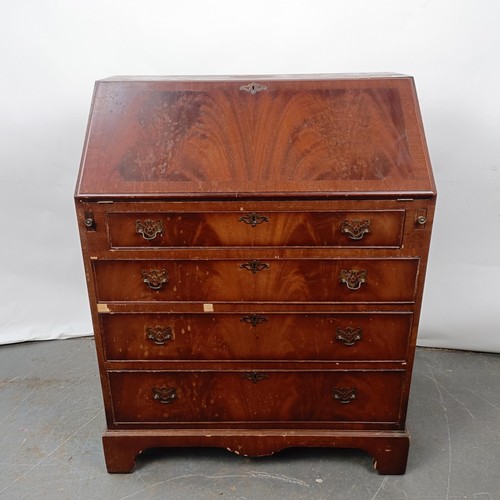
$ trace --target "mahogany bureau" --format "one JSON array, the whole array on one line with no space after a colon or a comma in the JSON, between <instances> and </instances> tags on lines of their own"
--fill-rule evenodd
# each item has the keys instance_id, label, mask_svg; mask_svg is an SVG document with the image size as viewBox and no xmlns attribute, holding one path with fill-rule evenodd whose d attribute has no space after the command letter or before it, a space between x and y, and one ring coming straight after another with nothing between
<instances>
[{"instance_id":1,"label":"mahogany bureau","mask_svg":"<svg viewBox=\"0 0 500 500\"><path fill-rule=\"evenodd\" d=\"M131 472L137 454L150 447L224 447L241 455L264 456L287 447L343 447L364 449L374 457L376 470L384 474L405 473L409 441L405 422L436 192L412 77L393 74L376 75L343 75L232 77L109 78L96 83L75 198L95 335L107 423L103 441L108 472Z\"/></svg>"}]
</instances>

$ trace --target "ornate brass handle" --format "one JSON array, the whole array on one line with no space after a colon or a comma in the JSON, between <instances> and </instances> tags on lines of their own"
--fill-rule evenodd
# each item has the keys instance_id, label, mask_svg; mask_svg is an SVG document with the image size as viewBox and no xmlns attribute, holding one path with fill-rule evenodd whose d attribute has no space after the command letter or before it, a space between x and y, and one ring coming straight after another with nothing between
<instances>
[{"instance_id":1,"label":"ornate brass handle","mask_svg":"<svg viewBox=\"0 0 500 500\"><path fill-rule=\"evenodd\" d=\"M161 270L153 269L148 271L144 270L142 272L143 282L147 284L149 288L155 290L159 290L166 284L168 284L168 272L164 269Z\"/></svg>"},{"instance_id":2,"label":"ornate brass handle","mask_svg":"<svg viewBox=\"0 0 500 500\"><path fill-rule=\"evenodd\" d=\"M250 314L252 315L248 315L241 317L240 321L248 323L255 327L259 324L263 323L268 321L268 318L266 316L257 314Z\"/></svg>"},{"instance_id":3,"label":"ornate brass handle","mask_svg":"<svg viewBox=\"0 0 500 500\"><path fill-rule=\"evenodd\" d=\"M151 327L146 327L146 338L152 342L157 345L163 345L172 340L173 340L173 331L171 327L164 327L166 328L158 327L155 328Z\"/></svg>"},{"instance_id":4,"label":"ornate brass handle","mask_svg":"<svg viewBox=\"0 0 500 500\"><path fill-rule=\"evenodd\" d=\"M240 264L239 268L246 269L252 272L252 274L255 274L260 271L265 269L269 269L270 265L259 260L252 260L244 264Z\"/></svg>"},{"instance_id":5,"label":"ornate brass handle","mask_svg":"<svg viewBox=\"0 0 500 500\"><path fill-rule=\"evenodd\" d=\"M152 389L153 399L158 401L159 403L166 404L170 404L174 402L177 398L176 387L153 387Z\"/></svg>"},{"instance_id":6,"label":"ornate brass handle","mask_svg":"<svg viewBox=\"0 0 500 500\"><path fill-rule=\"evenodd\" d=\"M357 392L356 388L344 388L338 387L340 388L333 388L332 396L334 400L338 401L342 404L348 404L352 402L356 397Z\"/></svg>"},{"instance_id":7,"label":"ornate brass handle","mask_svg":"<svg viewBox=\"0 0 500 500\"><path fill-rule=\"evenodd\" d=\"M246 379L250 381L255 384L258 382L268 378L268 374L261 372L248 372L250 373L245 373L242 378Z\"/></svg>"},{"instance_id":8,"label":"ornate brass handle","mask_svg":"<svg viewBox=\"0 0 500 500\"><path fill-rule=\"evenodd\" d=\"M252 226L253 227L264 222L269 222L269 218L267 216L263 216L254 212L249 214L248 214L239 218L239 222L243 222Z\"/></svg>"},{"instance_id":9,"label":"ornate brass handle","mask_svg":"<svg viewBox=\"0 0 500 500\"><path fill-rule=\"evenodd\" d=\"M367 272L366 270L341 270L340 275L340 282L346 285L348 289L353 290L358 290L362 284L366 282Z\"/></svg>"},{"instance_id":10,"label":"ornate brass handle","mask_svg":"<svg viewBox=\"0 0 500 500\"><path fill-rule=\"evenodd\" d=\"M365 234L370 233L371 229L371 223L370 219L353 219L349 220L347 219L342 222L341 227L341 232L347 235L350 239L355 240L359 240L363 238Z\"/></svg>"},{"instance_id":11,"label":"ornate brass handle","mask_svg":"<svg viewBox=\"0 0 500 500\"><path fill-rule=\"evenodd\" d=\"M163 222L160 220L145 219L144 221L136 220L136 233L142 236L146 240L152 240L163 233Z\"/></svg>"},{"instance_id":12,"label":"ornate brass handle","mask_svg":"<svg viewBox=\"0 0 500 500\"><path fill-rule=\"evenodd\" d=\"M335 338L337 341L342 343L346 346L353 346L357 341L361 340L362 336L362 332L361 328L353 328L349 327L344 329L340 328L337 328Z\"/></svg>"}]
</instances>

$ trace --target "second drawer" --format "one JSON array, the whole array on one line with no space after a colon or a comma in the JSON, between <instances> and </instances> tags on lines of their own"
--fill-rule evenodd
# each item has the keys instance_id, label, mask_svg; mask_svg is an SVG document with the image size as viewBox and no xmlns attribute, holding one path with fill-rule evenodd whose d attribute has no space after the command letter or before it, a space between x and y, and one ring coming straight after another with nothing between
<instances>
[{"instance_id":1,"label":"second drawer","mask_svg":"<svg viewBox=\"0 0 500 500\"><path fill-rule=\"evenodd\" d=\"M98 298L100 302L117 301L145 302L156 301L202 301L207 302L226 301L249 302L255 301L272 302L336 302L353 303L376 302L413 302L419 263L419 258L379 259L251 259L245 260L112 260L94 261Z\"/></svg>"}]
</instances>

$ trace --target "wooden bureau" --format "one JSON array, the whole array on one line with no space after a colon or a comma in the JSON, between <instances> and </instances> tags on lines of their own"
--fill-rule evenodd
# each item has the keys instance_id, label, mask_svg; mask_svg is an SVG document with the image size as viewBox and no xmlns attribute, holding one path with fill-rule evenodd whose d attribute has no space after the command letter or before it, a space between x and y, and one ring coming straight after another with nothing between
<instances>
[{"instance_id":1,"label":"wooden bureau","mask_svg":"<svg viewBox=\"0 0 500 500\"><path fill-rule=\"evenodd\" d=\"M108 472L131 472L137 454L149 447L224 447L241 455L268 455L287 447L350 447L364 449L374 457L377 470L385 475L405 473L409 441L405 421L436 193L413 82L404 75L378 75L343 75L236 77L109 78L96 83L75 198L97 349L107 423L103 441Z\"/></svg>"}]
</instances>

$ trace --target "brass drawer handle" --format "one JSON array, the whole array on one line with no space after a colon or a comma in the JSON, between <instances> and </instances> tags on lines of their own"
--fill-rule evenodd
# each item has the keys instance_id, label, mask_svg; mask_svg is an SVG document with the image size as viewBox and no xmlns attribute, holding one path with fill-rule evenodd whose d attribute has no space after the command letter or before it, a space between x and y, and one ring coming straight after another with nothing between
<instances>
[{"instance_id":1,"label":"brass drawer handle","mask_svg":"<svg viewBox=\"0 0 500 500\"><path fill-rule=\"evenodd\" d=\"M337 328L335 338L338 342L342 343L346 346L352 346L358 341L362 339L362 332L361 328L353 328L349 327L344 329L340 328Z\"/></svg>"},{"instance_id":2,"label":"brass drawer handle","mask_svg":"<svg viewBox=\"0 0 500 500\"><path fill-rule=\"evenodd\" d=\"M341 232L347 235L350 239L355 240L361 240L366 234L371 232L371 223L370 219L353 219L349 220L347 219L342 222L341 227Z\"/></svg>"},{"instance_id":3,"label":"brass drawer handle","mask_svg":"<svg viewBox=\"0 0 500 500\"><path fill-rule=\"evenodd\" d=\"M148 271L144 270L142 272L143 282L148 285L149 288L153 290L159 290L166 284L168 284L168 272L164 269L161 270L153 269Z\"/></svg>"},{"instance_id":4,"label":"brass drawer handle","mask_svg":"<svg viewBox=\"0 0 500 500\"><path fill-rule=\"evenodd\" d=\"M144 221L138 220L136 222L136 233L142 236L146 240L152 240L163 233L163 222L160 220L145 219Z\"/></svg>"},{"instance_id":5,"label":"brass drawer handle","mask_svg":"<svg viewBox=\"0 0 500 500\"><path fill-rule=\"evenodd\" d=\"M344 388L338 387L340 388L334 388L332 394L333 399L338 401L342 404L348 404L352 402L356 397L357 392L356 388Z\"/></svg>"},{"instance_id":6,"label":"brass drawer handle","mask_svg":"<svg viewBox=\"0 0 500 500\"><path fill-rule=\"evenodd\" d=\"M269 222L269 218L267 216L263 216L258 214L254 212L251 213L246 215L239 218L239 222L243 222L250 225L251 227L255 227L255 226L264 222Z\"/></svg>"},{"instance_id":7,"label":"brass drawer handle","mask_svg":"<svg viewBox=\"0 0 500 500\"><path fill-rule=\"evenodd\" d=\"M146 338L152 342L157 345L163 345L172 340L173 340L173 331L171 327L155 327L157 328L150 327L146 327Z\"/></svg>"},{"instance_id":8,"label":"brass drawer handle","mask_svg":"<svg viewBox=\"0 0 500 500\"><path fill-rule=\"evenodd\" d=\"M353 270L341 270L340 275L340 282L346 285L348 289L353 290L358 290L362 284L366 282L367 272L366 270L357 270L351 269Z\"/></svg>"},{"instance_id":9,"label":"brass drawer handle","mask_svg":"<svg viewBox=\"0 0 500 500\"><path fill-rule=\"evenodd\" d=\"M258 382L268 378L268 376L266 373L258 372L248 372L250 373L245 373L242 378L246 379L250 381L255 384Z\"/></svg>"},{"instance_id":10,"label":"brass drawer handle","mask_svg":"<svg viewBox=\"0 0 500 500\"><path fill-rule=\"evenodd\" d=\"M240 268L249 270L250 271L254 274L265 269L269 269L270 265L267 263L262 262L259 260L252 260L246 263L240 264Z\"/></svg>"},{"instance_id":11,"label":"brass drawer handle","mask_svg":"<svg viewBox=\"0 0 500 500\"><path fill-rule=\"evenodd\" d=\"M157 401L162 404L170 404L174 402L177 398L176 387L158 387L160 388L153 387L152 389L153 399Z\"/></svg>"},{"instance_id":12,"label":"brass drawer handle","mask_svg":"<svg viewBox=\"0 0 500 500\"><path fill-rule=\"evenodd\" d=\"M257 325L268 321L268 319L266 316L257 314L250 314L252 315L248 315L241 317L240 321L243 322L251 324L254 327L258 326Z\"/></svg>"}]
</instances>

